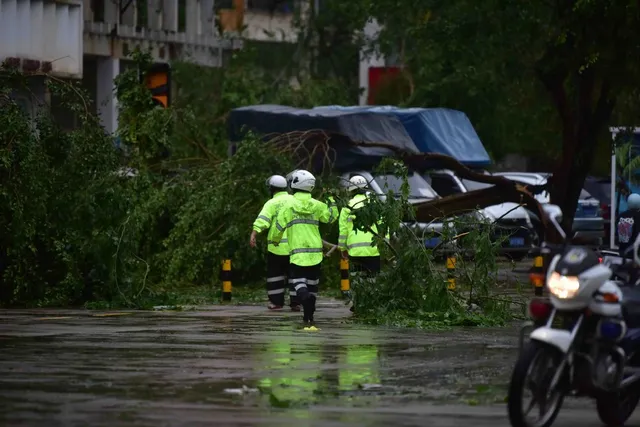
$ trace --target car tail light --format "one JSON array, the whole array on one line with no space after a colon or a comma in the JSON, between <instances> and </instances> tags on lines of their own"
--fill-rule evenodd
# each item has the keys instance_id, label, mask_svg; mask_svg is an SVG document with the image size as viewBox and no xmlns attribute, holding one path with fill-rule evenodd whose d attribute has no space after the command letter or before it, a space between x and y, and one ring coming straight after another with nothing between
<instances>
[{"instance_id":1,"label":"car tail light","mask_svg":"<svg viewBox=\"0 0 640 427\"><path fill-rule=\"evenodd\" d=\"M610 206L606 204L602 203L600 206L602 213L603 220L604 219L610 219Z\"/></svg>"},{"instance_id":2,"label":"car tail light","mask_svg":"<svg viewBox=\"0 0 640 427\"><path fill-rule=\"evenodd\" d=\"M551 303L547 300L539 299L535 298L530 301L529 306L529 313L530 317L537 321L546 320L552 312L552 307Z\"/></svg>"}]
</instances>

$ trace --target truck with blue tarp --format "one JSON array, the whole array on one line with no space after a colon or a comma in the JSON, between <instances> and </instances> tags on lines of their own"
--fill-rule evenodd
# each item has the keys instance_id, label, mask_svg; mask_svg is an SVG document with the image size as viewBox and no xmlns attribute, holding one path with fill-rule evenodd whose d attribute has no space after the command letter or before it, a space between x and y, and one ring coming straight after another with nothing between
<instances>
[{"instance_id":1,"label":"truck with blue tarp","mask_svg":"<svg viewBox=\"0 0 640 427\"><path fill-rule=\"evenodd\" d=\"M331 166L338 171L347 171L357 168L372 168L384 158L393 156L394 152L386 148L369 146L356 146L349 144L347 140L365 142L385 142L401 150L416 153L420 152L398 119L393 117L385 117L369 112L347 112L331 110L324 111L309 109L302 109L279 105L254 105L233 109L230 113L227 121L230 144L230 155L234 154L238 144L249 130L261 135L284 134L297 131L308 131L321 130L325 132L328 139L327 143L334 152L335 163ZM316 170L323 169L317 163L321 159L312 159Z\"/></svg>"},{"instance_id":2,"label":"truck with blue tarp","mask_svg":"<svg viewBox=\"0 0 640 427\"><path fill-rule=\"evenodd\" d=\"M424 153L437 153L451 156L467 167L474 168L484 168L491 165L492 161L468 117L464 112L445 108L401 108L393 106L343 106L334 105L315 107L314 110L325 111L329 110L363 112L365 111L395 117L401 122L405 130L419 150Z\"/></svg>"}]
</instances>

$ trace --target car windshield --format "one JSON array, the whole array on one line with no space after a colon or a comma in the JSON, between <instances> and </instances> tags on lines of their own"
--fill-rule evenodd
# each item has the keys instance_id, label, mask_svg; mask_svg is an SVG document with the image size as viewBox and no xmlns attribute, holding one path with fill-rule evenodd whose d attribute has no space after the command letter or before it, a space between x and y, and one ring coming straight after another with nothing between
<instances>
[{"instance_id":1,"label":"car windshield","mask_svg":"<svg viewBox=\"0 0 640 427\"><path fill-rule=\"evenodd\" d=\"M462 179L462 182L467 191L471 191L480 190L492 187L494 184L483 183L475 181L464 179Z\"/></svg>"},{"instance_id":2,"label":"car windshield","mask_svg":"<svg viewBox=\"0 0 640 427\"><path fill-rule=\"evenodd\" d=\"M427 181L417 174L412 172L408 177L408 183L410 187L410 198L427 198L431 199L437 197L436 193L432 190ZM379 175L375 177L375 179L385 193L391 191L395 194L401 194L402 179L392 175Z\"/></svg>"}]
</instances>

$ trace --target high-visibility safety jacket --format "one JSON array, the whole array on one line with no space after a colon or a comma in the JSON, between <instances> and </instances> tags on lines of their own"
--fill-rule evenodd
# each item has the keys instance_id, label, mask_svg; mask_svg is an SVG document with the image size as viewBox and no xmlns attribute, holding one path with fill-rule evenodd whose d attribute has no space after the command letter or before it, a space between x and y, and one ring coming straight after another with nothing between
<instances>
[{"instance_id":1,"label":"high-visibility safety jacket","mask_svg":"<svg viewBox=\"0 0 640 427\"><path fill-rule=\"evenodd\" d=\"M268 239L268 251L276 255L289 255L288 241L286 237L280 239L278 247L273 244L273 237L276 233L276 226L275 226L278 213L282 206L293 198L292 196L285 191L281 191L274 194L272 198L266 202L253 224L253 230L260 233L269 228Z\"/></svg>"},{"instance_id":2,"label":"high-visibility safety jacket","mask_svg":"<svg viewBox=\"0 0 640 427\"><path fill-rule=\"evenodd\" d=\"M316 265L322 262L323 256L323 245L319 230L320 223L332 223L339 217L334 201L330 199L329 205L312 198L310 193L299 192L294 194L288 203L281 208L278 214L276 224L276 232L273 237L273 242L279 242L286 231L291 263L303 267Z\"/></svg>"},{"instance_id":3,"label":"high-visibility safety jacket","mask_svg":"<svg viewBox=\"0 0 640 427\"><path fill-rule=\"evenodd\" d=\"M349 201L348 205L341 210L339 218L339 232L338 247L342 250L347 250L349 255L353 257L367 257L380 256L380 252L375 244L372 245L374 234L371 232L354 229L353 222L356 216L356 210L364 206L368 196L361 194L357 194ZM377 233L377 228L375 224L370 227L373 232Z\"/></svg>"}]
</instances>

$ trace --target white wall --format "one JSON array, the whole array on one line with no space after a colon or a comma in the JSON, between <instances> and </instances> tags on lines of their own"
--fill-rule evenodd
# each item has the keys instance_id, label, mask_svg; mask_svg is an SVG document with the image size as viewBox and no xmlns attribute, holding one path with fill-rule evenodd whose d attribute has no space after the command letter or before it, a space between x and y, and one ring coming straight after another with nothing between
<instances>
[{"instance_id":1,"label":"white wall","mask_svg":"<svg viewBox=\"0 0 640 427\"><path fill-rule=\"evenodd\" d=\"M10 57L51 63L51 74L63 77L82 78L82 58L83 22L82 1L68 0L56 2L40 0L0 0L0 62Z\"/></svg>"},{"instance_id":2,"label":"white wall","mask_svg":"<svg viewBox=\"0 0 640 427\"><path fill-rule=\"evenodd\" d=\"M364 89L362 92L359 99L359 105L367 105L367 101L369 93L368 75L369 71L369 67L381 67L385 66L385 57L374 52L368 52L364 50L360 52L359 79L359 88ZM374 44L378 34L382 28L375 19L370 19L365 26L364 31L365 38L369 43L367 44Z\"/></svg>"}]
</instances>

